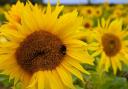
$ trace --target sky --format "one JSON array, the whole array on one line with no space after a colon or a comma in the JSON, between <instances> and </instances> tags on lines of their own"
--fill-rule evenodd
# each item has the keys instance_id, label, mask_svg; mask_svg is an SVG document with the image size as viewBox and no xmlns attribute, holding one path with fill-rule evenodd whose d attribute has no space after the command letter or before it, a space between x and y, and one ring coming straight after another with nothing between
<instances>
[{"instance_id":1,"label":"sky","mask_svg":"<svg viewBox=\"0 0 128 89\"><path fill-rule=\"evenodd\" d=\"M128 0L109 0L110 3L128 3ZM102 3L106 0L90 0L94 3L100 3L101 2Z\"/></svg>"},{"instance_id":2,"label":"sky","mask_svg":"<svg viewBox=\"0 0 128 89\"><path fill-rule=\"evenodd\" d=\"M87 3L87 0L60 0L61 3L68 4L78 4L83 3ZM51 0L52 3L56 3L58 1L56 0ZM48 0L42 0L46 3Z\"/></svg>"},{"instance_id":3,"label":"sky","mask_svg":"<svg viewBox=\"0 0 128 89\"><path fill-rule=\"evenodd\" d=\"M76 4L87 3L88 0L59 0L62 2L60 3L67 4ZM112 3L128 3L128 0L109 0L111 4ZM106 0L91 0L92 3L102 3ZM51 0L51 1L54 5L57 1L58 0ZM46 3L47 3L48 0L42 0Z\"/></svg>"}]
</instances>

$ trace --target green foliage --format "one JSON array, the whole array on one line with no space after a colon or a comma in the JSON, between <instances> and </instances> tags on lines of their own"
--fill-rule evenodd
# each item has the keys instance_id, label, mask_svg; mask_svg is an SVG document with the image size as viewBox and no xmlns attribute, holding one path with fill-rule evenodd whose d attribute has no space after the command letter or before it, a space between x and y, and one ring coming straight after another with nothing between
<instances>
[{"instance_id":1,"label":"green foliage","mask_svg":"<svg viewBox=\"0 0 128 89\"><path fill-rule=\"evenodd\" d=\"M1 74L0 75L0 89L10 89L10 88L12 85L12 81L9 81L9 77L5 75Z\"/></svg>"},{"instance_id":2,"label":"green foliage","mask_svg":"<svg viewBox=\"0 0 128 89\"><path fill-rule=\"evenodd\" d=\"M5 21L5 17L4 14L0 14L0 24L4 23L2 22Z\"/></svg>"}]
</instances>

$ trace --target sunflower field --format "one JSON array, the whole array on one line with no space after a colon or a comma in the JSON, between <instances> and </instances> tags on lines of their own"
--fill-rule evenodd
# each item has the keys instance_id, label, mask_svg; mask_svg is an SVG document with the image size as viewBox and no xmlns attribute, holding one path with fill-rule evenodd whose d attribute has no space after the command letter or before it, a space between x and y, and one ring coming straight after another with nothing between
<instances>
[{"instance_id":1,"label":"sunflower field","mask_svg":"<svg viewBox=\"0 0 128 89\"><path fill-rule=\"evenodd\" d=\"M32 0L17 0L15 3L14 0L10 3L8 1L0 0L0 89L128 89L128 4L110 4L107 2L100 4L87 4L69 5L65 5L61 4L60 0L54 5L51 4L50 0L49 0L47 4L42 4L40 0L34 0L37 1L33 3Z\"/></svg>"}]
</instances>

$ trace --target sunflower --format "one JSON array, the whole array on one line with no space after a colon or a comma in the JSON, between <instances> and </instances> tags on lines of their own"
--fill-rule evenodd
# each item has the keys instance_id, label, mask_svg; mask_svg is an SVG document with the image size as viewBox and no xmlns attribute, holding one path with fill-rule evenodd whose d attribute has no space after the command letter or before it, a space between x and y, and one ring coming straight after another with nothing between
<instances>
[{"instance_id":1,"label":"sunflower","mask_svg":"<svg viewBox=\"0 0 128 89\"><path fill-rule=\"evenodd\" d=\"M12 21L20 22L21 18L22 11L25 9L23 2L22 5L19 1L15 4L17 5L13 5L8 13L7 15L7 13L5 14L8 21L9 19L10 23ZM17 8L18 8L18 9L17 10Z\"/></svg>"},{"instance_id":2,"label":"sunflower","mask_svg":"<svg viewBox=\"0 0 128 89\"><path fill-rule=\"evenodd\" d=\"M94 12L95 11L93 7L91 6L86 6L82 8L81 7L80 14L86 17L93 17L95 15Z\"/></svg>"},{"instance_id":3,"label":"sunflower","mask_svg":"<svg viewBox=\"0 0 128 89\"><path fill-rule=\"evenodd\" d=\"M14 5L12 5L12 6L8 12L5 12L5 16L8 21L9 21L8 24L5 24L6 26L3 25L3 27L5 27L9 26L11 28L17 29L16 28L15 24L20 23L21 19L21 17L23 10L24 10L28 7L25 7L23 3L20 3L19 1Z\"/></svg>"},{"instance_id":4,"label":"sunflower","mask_svg":"<svg viewBox=\"0 0 128 89\"><path fill-rule=\"evenodd\" d=\"M124 12L120 9L114 9L114 10L111 16L109 17L113 19L121 18L122 17Z\"/></svg>"},{"instance_id":5,"label":"sunflower","mask_svg":"<svg viewBox=\"0 0 128 89\"><path fill-rule=\"evenodd\" d=\"M92 40L92 35L91 37L92 33L93 25L93 20L90 18L84 18L83 25L83 32L85 35L85 36L81 38L81 40L87 43L91 42Z\"/></svg>"},{"instance_id":6,"label":"sunflower","mask_svg":"<svg viewBox=\"0 0 128 89\"><path fill-rule=\"evenodd\" d=\"M4 42L0 44L0 69L4 71L2 73L6 74L10 76L10 79L14 79L14 86L19 80L22 84L23 89L27 89L25 88L32 89L68 89L68 88L72 89L76 88L73 86L72 79L72 74L79 78L79 79L83 80L82 77L81 72L83 73L90 74L85 70L84 70L80 63L84 63L88 64L93 65L93 61L92 57L90 57L86 50L87 44L82 41L79 40L80 38L84 36L84 35L80 30L82 26L82 20L83 18L77 16L78 12L75 10L69 13L61 15L60 14L63 8L63 6L59 6L59 3L55 8L55 10L51 10L51 6L49 2L47 9L46 11L38 7L38 5L33 5L29 2L26 2L26 5L23 5L23 3L19 2L16 5L18 4L22 6L24 10L21 12L17 12L14 14L20 15L20 22L14 19L10 20L15 22L17 24L12 24L17 28L11 28L8 26L3 29L2 27L0 30L0 35L6 37L8 41ZM10 17L13 12L11 13L7 15Z\"/></svg>"},{"instance_id":7,"label":"sunflower","mask_svg":"<svg viewBox=\"0 0 128 89\"><path fill-rule=\"evenodd\" d=\"M90 18L84 18L83 25L83 27L86 29L90 29L90 31L93 27L93 20Z\"/></svg>"},{"instance_id":8,"label":"sunflower","mask_svg":"<svg viewBox=\"0 0 128 89\"><path fill-rule=\"evenodd\" d=\"M100 20L99 23L98 27L94 30L93 34L94 38L95 41L91 43L90 42L90 46L89 49L93 51L93 52L92 56L95 57L99 55L100 55L99 63L98 68L99 69L105 71L107 71L108 72L110 67L112 66L114 74L118 73L117 72L117 69L121 70L122 68L122 63L128 64L128 41L125 37L128 35L125 29L122 29L122 21L121 19L117 19L113 21L110 24L110 20L105 21L103 18L100 25Z\"/></svg>"},{"instance_id":9,"label":"sunflower","mask_svg":"<svg viewBox=\"0 0 128 89\"><path fill-rule=\"evenodd\" d=\"M95 15L96 17L100 17L102 14L102 8L100 7L96 7L95 11Z\"/></svg>"}]
</instances>

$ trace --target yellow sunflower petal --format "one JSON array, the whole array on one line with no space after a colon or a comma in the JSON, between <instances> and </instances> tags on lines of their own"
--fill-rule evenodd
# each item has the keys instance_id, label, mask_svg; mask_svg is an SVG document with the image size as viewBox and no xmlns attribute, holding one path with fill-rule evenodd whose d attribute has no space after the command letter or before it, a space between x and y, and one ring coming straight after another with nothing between
<instances>
[{"instance_id":1,"label":"yellow sunflower petal","mask_svg":"<svg viewBox=\"0 0 128 89\"><path fill-rule=\"evenodd\" d=\"M103 51L101 54L101 57L99 61L98 68L97 66L98 71L101 70L103 70L105 67L105 53Z\"/></svg>"},{"instance_id":2,"label":"yellow sunflower petal","mask_svg":"<svg viewBox=\"0 0 128 89\"><path fill-rule=\"evenodd\" d=\"M93 65L93 61L94 61L92 57L88 54L86 49L85 48L81 49L83 48L73 47L71 49L71 47L67 49L67 55L68 55L73 58L81 62L81 63L85 63Z\"/></svg>"},{"instance_id":3,"label":"yellow sunflower petal","mask_svg":"<svg viewBox=\"0 0 128 89\"><path fill-rule=\"evenodd\" d=\"M109 27L108 30L109 31L113 33L117 33L121 32L122 28L122 20L117 20L119 19L112 21L112 22Z\"/></svg>"},{"instance_id":4,"label":"yellow sunflower petal","mask_svg":"<svg viewBox=\"0 0 128 89\"><path fill-rule=\"evenodd\" d=\"M57 27L56 30L58 30L58 35L63 39L67 38L71 36L71 38L73 34L73 37L75 32L75 34L79 32L78 30L80 29L80 26L82 26L82 18L77 18L78 12L77 11L73 11L73 12L66 14L60 17L60 18L57 24L58 24L60 25L55 27Z\"/></svg>"},{"instance_id":5,"label":"yellow sunflower petal","mask_svg":"<svg viewBox=\"0 0 128 89\"><path fill-rule=\"evenodd\" d=\"M52 71L47 71L46 73L49 78L48 77L51 89L63 89L63 86L59 86L61 85L57 83L59 82L56 80L56 76L53 75L54 70Z\"/></svg>"},{"instance_id":6,"label":"yellow sunflower petal","mask_svg":"<svg viewBox=\"0 0 128 89\"><path fill-rule=\"evenodd\" d=\"M67 39L69 40L65 40L64 43L66 45L70 48L70 46L73 47L79 47L86 46L88 45L84 42L79 40L74 39L76 40L72 39Z\"/></svg>"},{"instance_id":7,"label":"yellow sunflower petal","mask_svg":"<svg viewBox=\"0 0 128 89\"><path fill-rule=\"evenodd\" d=\"M83 81L83 78L81 74L78 70L79 69L76 69L71 65L65 62L64 61L62 65L64 66L65 70L66 69L70 72L81 80Z\"/></svg>"},{"instance_id":8,"label":"yellow sunflower petal","mask_svg":"<svg viewBox=\"0 0 128 89\"><path fill-rule=\"evenodd\" d=\"M111 61L114 74L118 73L117 72L117 65L115 61L117 59L113 59L112 57Z\"/></svg>"},{"instance_id":9,"label":"yellow sunflower petal","mask_svg":"<svg viewBox=\"0 0 128 89\"><path fill-rule=\"evenodd\" d=\"M82 72L86 74L89 74L89 72L84 69L77 61L72 58L68 56L67 57L65 60L66 63L71 65Z\"/></svg>"},{"instance_id":10,"label":"yellow sunflower petal","mask_svg":"<svg viewBox=\"0 0 128 89\"><path fill-rule=\"evenodd\" d=\"M52 71L52 73L57 81L58 87L59 85L60 89L65 89L64 86L64 85L59 76L56 70Z\"/></svg>"},{"instance_id":11,"label":"yellow sunflower petal","mask_svg":"<svg viewBox=\"0 0 128 89\"><path fill-rule=\"evenodd\" d=\"M111 65L110 59L107 57L106 56L106 60L103 61L107 61L105 63L105 69L108 73L109 69L109 68Z\"/></svg>"},{"instance_id":12,"label":"yellow sunflower petal","mask_svg":"<svg viewBox=\"0 0 128 89\"><path fill-rule=\"evenodd\" d=\"M38 89L44 89L45 85L44 86L44 81L45 77L44 79L44 73L41 71L39 71L37 75L38 77L37 82L38 80L38 84L36 85L38 85Z\"/></svg>"},{"instance_id":13,"label":"yellow sunflower petal","mask_svg":"<svg viewBox=\"0 0 128 89\"><path fill-rule=\"evenodd\" d=\"M68 87L72 88L70 89L75 89L75 88L72 83L73 81L70 73L67 71L61 66L59 66L58 68L57 66L57 71L61 79L65 86L66 85Z\"/></svg>"}]
</instances>

